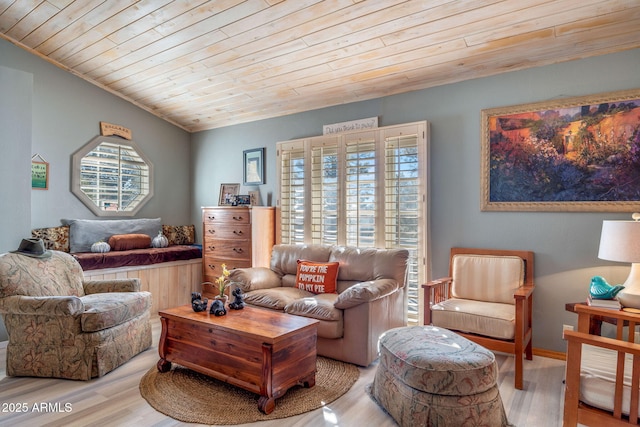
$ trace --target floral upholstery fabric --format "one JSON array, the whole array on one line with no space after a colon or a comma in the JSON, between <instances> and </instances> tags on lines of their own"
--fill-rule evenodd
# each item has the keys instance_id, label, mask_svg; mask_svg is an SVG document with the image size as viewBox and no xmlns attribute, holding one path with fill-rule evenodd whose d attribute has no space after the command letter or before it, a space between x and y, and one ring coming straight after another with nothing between
<instances>
[{"instance_id":1,"label":"floral upholstery fabric","mask_svg":"<svg viewBox=\"0 0 640 427\"><path fill-rule=\"evenodd\" d=\"M150 307L152 295L148 292L137 292L140 288L139 279L127 279L86 282L86 289L81 267L71 255L53 250L51 258L41 259L10 253L0 255L0 309L9 337L7 348L7 376L22 376L51 377L85 380L108 373L151 345Z\"/></svg>"},{"instance_id":2,"label":"floral upholstery fabric","mask_svg":"<svg viewBox=\"0 0 640 427\"><path fill-rule=\"evenodd\" d=\"M88 295L81 298L84 305L84 311L81 317L82 332L95 332L113 327L137 317L140 313L151 309L151 300L147 298L145 293L137 292L114 292L112 293L100 293Z\"/></svg>"},{"instance_id":3,"label":"floral upholstery fabric","mask_svg":"<svg viewBox=\"0 0 640 427\"><path fill-rule=\"evenodd\" d=\"M43 259L34 258L14 253L0 254L0 298L15 295L40 296L84 296L82 269L75 259L69 255L58 251L52 251L52 257Z\"/></svg>"},{"instance_id":4,"label":"floral upholstery fabric","mask_svg":"<svg viewBox=\"0 0 640 427\"><path fill-rule=\"evenodd\" d=\"M429 326L395 328L386 332L380 339L380 363L371 388L372 397L402 426L447 426L451 425L462 426L470 425L509 426L496 382L498 373L495 357L490 351L446 329Z\"/></svg>"},{"instance_id":5,"label":"floral upholstery fabric","mask_svg":"<svg viewBox=\"0 0 640 427\"><path fill-rule=\"evenodd\" d=\"M70 228L67 224L63 226L33 229L31 232L32 238L41 239L43 240L46 249L66 252L70 252L70 241L69 236Z\"/></svg>"},{"instance_id":6,"label":"floral upholstery fabric","mask_svg":"<svg viewBox=\"0 0 640 427\"><path fill-rule=\"evenodd\" d=\"M193 225L176 226L166 225L162 225L162 231L164 236L167 237L169 245L189 245L195 243L195 226Z\"/></svg>"}]
</instances>

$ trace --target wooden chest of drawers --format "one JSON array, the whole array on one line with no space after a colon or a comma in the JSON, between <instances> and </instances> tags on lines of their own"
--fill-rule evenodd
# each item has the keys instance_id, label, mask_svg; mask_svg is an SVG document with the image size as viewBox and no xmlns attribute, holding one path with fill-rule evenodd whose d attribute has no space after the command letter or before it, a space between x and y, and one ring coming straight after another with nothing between
<instances>
[{"instance_id":1,"label":"wooden chest of drawers","mask_svg":"<svg viewBox=\"0 0 640 427\"><path fill-rule=\"evenodd\" d=\"M219 207L202 207L203 237L203 282L214 282L222 273L222 264L226 264L228 269L251 267L269 267L271 250L275 242L275 207L237 207L219 206ZM203 292L208 298L216 294L215 289L210 285L203 285Z\"/></svg>"}]
</instances>

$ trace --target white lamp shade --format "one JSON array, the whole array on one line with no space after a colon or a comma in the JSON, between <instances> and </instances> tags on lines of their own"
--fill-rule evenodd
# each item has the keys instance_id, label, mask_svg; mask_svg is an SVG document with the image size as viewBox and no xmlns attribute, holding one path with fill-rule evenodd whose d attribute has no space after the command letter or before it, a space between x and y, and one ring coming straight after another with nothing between
<instances>
[{"instance_id":1,"label":"white lamp shade","mask_svg":"<svg viewBox=\"0 0 640 427\"><path fill-rule=\"evenodd\" d=\"M640 222L636 221L607 221L603 221L598 257L600 259L620 262L635 263L640 263Z\"/></svg>"}]
</instances>

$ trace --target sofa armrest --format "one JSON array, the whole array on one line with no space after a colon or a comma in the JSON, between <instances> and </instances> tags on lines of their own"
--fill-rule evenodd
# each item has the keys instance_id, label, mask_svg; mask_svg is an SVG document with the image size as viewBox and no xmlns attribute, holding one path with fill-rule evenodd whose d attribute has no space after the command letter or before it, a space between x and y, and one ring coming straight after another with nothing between
<instances>
[{"instance_id":1,"label":"sofa armrest","mask_svg":"<svg viewBox=\"0 0 640 427\"><path fill-rule=\"evenodd\" d=\"M28 315L69 316L81 315L84 311L84 305L80 298L75 296L56 296L38 297L15 295L0 299L0 313Z\"/></svg>"},{"instance_id":2,"label":"sofa armrest","mask_svg":"<svg viewBox=\"0 0 640 427\"><path fill-rule=\"evenodd\" d=\"M254 267L250 268L238 268L231 271L229 277L230 281L234 283L241 288L243 292L247 292L260 289L265 289L281 287L281 277L276 273L270 269L265 267Z\"/></svg>"},{"instance_id":3,"label":"sofa armrest","mask_svg":"<svg viewBox=\"0 0 640 427\"><path fill-rule=\"evenodd\" d=\"M452 282L452 277L444 277L439 279L433 280L421 285L424 291L424 325L431 325L431 307L434 305L446 300L450 298L450 290Z\"/></svg>"},{"instance_id":4,"label":"sofa armrest","mask_svg":"<svg viewBox=\"0 0 640 427\"><path fill-rule=\"evenodd\" d=\"M376 280L358 283L348 288L340 294L334 305L337 309L347 309L365 303L379 299L387 296L398 290L399 286L398 282L394 279L380 279Z\"/></svg>"},{"instance_id":5,"label":"sofa armrest","mask_svg":"<svg viewBox=\"0 0 640 427\"><path fill-rule=\"evenodd\" d=\"M83 281L84 290L86 295L99 293L120 292L136 292L140 291L141 287L140 279L136 278L127 278L125 279L92 280L87 281Z\"/></svg>"},{"instance_id":6,"label":"sofa armrest","mask_svg":"<svg viewBox=\"0 0 640 427\"><path fill-rule=\"evenodd\" d=\"M531 286L525 285L516 289L514 293L514 298L519 299L528 299L532 294L534 290L534 286Z\"/></svg>"}]
</instances>

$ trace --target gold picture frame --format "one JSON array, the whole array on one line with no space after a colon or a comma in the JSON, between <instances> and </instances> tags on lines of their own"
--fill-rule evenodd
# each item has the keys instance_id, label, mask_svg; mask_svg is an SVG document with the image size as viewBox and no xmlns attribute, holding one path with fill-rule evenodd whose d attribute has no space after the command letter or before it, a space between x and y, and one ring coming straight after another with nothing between
<instances>
[{"instance_id":1,"label":"gold picture frame","mask_svg":"<svg viewBox=\"0 0 640 427\"><path fill-rule=\"evenodd\" d=\"M572 211L595 212L632 212L640 210L640 89L481 110L481 211Z\"/></svg>"}]
</instances>

